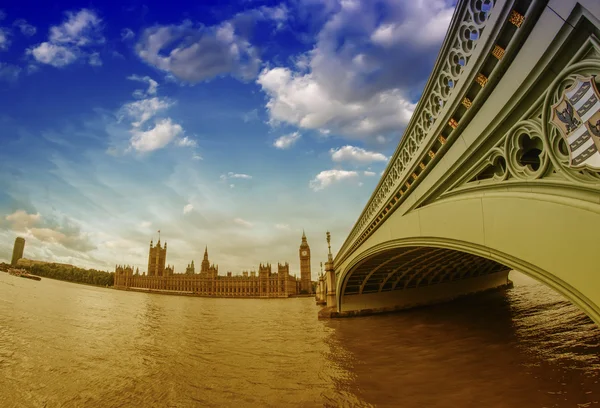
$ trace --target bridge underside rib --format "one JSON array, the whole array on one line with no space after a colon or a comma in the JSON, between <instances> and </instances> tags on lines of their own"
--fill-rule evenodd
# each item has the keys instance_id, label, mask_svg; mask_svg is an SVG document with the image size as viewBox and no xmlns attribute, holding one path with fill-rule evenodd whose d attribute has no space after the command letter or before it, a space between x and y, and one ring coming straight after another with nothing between
<instances>
[{"instance_id":1,"label":"bridge underside rib","mask_svg":"<svg viewBox=\"0 0 600 408\"><path fill-rule=\"evenodd\" d=\"M427 247L404 247L387 250L364 260L349 273L341 294L339 311L350 315L397 310L450 300L459 296L508 285L508 276L509 268L495 261L471 254L450 249Z\"/></svg>"}]
</instances>

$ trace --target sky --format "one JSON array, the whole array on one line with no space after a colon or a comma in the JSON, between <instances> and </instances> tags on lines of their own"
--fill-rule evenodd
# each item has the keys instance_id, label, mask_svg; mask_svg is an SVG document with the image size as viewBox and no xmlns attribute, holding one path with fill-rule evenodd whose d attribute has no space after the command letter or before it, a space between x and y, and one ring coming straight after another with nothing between
<instances>
[{"instance_id":1,"label":"sky","mask_svg":"<svg viewBox=\"0 0 600 408\"><path fill-rule=\"evenodd\" d=\"M300 276L298 249L304 229L311 249L313 280L327 258L326 231L330 231L333 255L342 245L375 188L408 123L432 69L454 11L455 0L300 0L278 1L243 0L187 2L126 0L118 3L95 1L59 1L40 8L38 2L25 0L0 7L0 261L9 262L15 237L26 238L25 257L111 271L116 264L129 264L146 271L150 239L168 243L167 261L180 274L192 259L199 265L206 245L221 274L257 269L259 263L290 263L290 273Z\"/></svg>"}]
</instances>

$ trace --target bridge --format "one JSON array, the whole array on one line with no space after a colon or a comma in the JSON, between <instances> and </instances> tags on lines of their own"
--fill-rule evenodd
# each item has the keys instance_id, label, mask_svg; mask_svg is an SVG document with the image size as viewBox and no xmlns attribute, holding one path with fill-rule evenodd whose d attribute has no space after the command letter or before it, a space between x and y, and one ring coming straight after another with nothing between
<instances>
[{"instance_id":1,"label":"bridge","mask_svg":"<svg viewBox=\"0 0 600 408\"><path fill-rule=\"evenodd\" d=\"M595 322L600 325L600 93L600 0L460 0L438 57L420 101L376 189L334 259L331 254L318 284L317 301L328 306L320 311L322 316L339 317L389 311L449 300L463 295L510 285L509 270L517 270L552 287L582 309Z\"/></svg>"}]
</instances>

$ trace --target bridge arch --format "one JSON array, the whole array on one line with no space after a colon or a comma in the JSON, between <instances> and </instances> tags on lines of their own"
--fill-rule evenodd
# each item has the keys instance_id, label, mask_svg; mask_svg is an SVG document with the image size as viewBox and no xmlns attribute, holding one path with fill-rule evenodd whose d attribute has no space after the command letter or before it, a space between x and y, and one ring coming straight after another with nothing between
<instances>
[{"instance_id":1,"label":"bridge arch","mask_svg":"<svg viewBox=\"0 0 600 408\"><path fill-rule=\"evenodd\" d=\"M459 295L500 286L506 283L509 269L517 270L551 287L580 308L598 324L600 320L600 264L595 237L600 229L600 221L597 204L576 199L533 192L481 191L439 201L405 214L392 214L387 223L354 252L352 257L336 267L337 275L336 299L338 312L351 314L374 310L381 311L398 309L450 299Z\"/></svg>"}]
</instances>

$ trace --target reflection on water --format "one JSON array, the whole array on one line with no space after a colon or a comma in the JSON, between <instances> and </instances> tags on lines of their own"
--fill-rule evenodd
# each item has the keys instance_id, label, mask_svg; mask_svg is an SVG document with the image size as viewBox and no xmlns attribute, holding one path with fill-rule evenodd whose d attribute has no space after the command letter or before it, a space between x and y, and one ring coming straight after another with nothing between
<instances>
[{"instance_id":1,"label":"reflection on water","mask_svg":"<svg viewBox=\"0 0 600 408\"><path fill-rule=\"evenodd\" d=\"M46 279L36 282L0 273L0 407L144 406L149 407L242 406L457 407L600 407L600 330L577 309L545 286L520 275L514 275L515 289L489 293L448 304L396 314L319 322L314 300L306 298L281 300L217 299L154 295L83 286Z\"/></svg>"}]
</instances>

